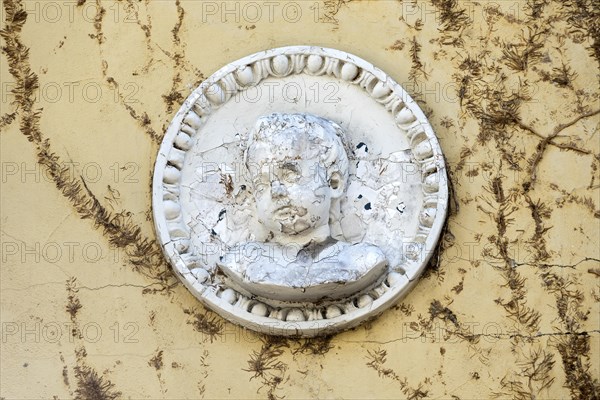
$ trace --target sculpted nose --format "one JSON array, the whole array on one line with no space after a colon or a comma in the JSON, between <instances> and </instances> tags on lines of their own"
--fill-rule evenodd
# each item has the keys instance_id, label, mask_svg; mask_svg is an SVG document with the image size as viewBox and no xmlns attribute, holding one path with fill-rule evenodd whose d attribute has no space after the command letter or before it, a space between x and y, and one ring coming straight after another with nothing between
<instances>
[{"instance_id":1,"label":"sculpted nose","mask_svg":"<svg viewBox=\"0 0 600 400\"><path fill-rule=\"evenodd\" d=\"M278 181L273 181L271 185L271 194L273 198L282 197L284 197L288 195L287 190L285 186Z\"/></svg>"}]
</instances>

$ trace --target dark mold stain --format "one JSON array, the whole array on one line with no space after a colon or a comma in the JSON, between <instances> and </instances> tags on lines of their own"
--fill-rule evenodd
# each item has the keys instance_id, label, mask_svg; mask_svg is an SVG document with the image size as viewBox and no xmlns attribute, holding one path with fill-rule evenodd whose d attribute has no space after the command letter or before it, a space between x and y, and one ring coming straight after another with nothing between
<instances>
[{"instance_id":1,"label":"dark mold stain","mask_svg":"<svg viewBox=\"0 0 600 400\"><path fill-rule=\"evenodd\" d=\"M298 347L292 351L292 354L296 354L321 355L325 354L334 347L331 343L332 339L332 336L325 336L321 337L311 338L304 339L300 342Z\"/></svg>"},{"instance_id":2,"label":"dark mold stain","mask_svg":"<svg viewBox=\"0 0 600 400\"><path fill-rule=\"evenodd\" d=\"M192 325L195 330L204 334L207 335L211 343L218 337L223 334L224 326L224 321L219 317L211 312L201 313L193 309L185 309L184 313L192 317L187 323Z\"/></svg>"},{"instance_id":3,"label":"dark mold stain","mask_svg":"<svg viewBox=\"0 0 600 400\"><path fill-rule=\"evenodd\" d=\"M94 223L94 227L101 229L111 245L124 249L134 269L155 280L166 288L171 285L170 281L174 278L166 264L160 248L154 239L142 237L141 229L132 222L131 213L124 211L117 213L112 213L105 208L91 191L82 177L74 177L58 156L52 151L49 139L44 138L39 127L42 109L35 109L35 91L39 88L38 77L31 69L29 63L29 50L20 40L20 32L27 17L21 3L6 1L7 21L12 21L0 32L6 43L3 52L7 55L9 71L15 80L16 86L14 90L21 118L21 132L35 147L39 164L44 167L62 195L69 200L81 219L89 219Z\"/></svg>"},{"instance_id":4,"label":"dark mold stain","mask_svg":"<svg viewBox=\"0 0 600 400\"><path fill-rule=\"evenodd\" d=\"M429 313L432 319L439 318L443 320L448 320L453 324L458 327L459 326L457 318L453 311L452 311L447 307L443 307L439 300L435 300L431 302L429 309Z\"/></svg>"},{"instance_id":5,"label":"dark mold stain","mask_svg":"<svg viewBox=\"0 0 600 400\"><path fill-rule=\"evenodd\" d=\"M158 371L162 369L163 365L163 350L159 350L150 360L148 363L149 366L153 367Z\"/></svg>"},{"instance_id":6,"label":"dark mold stain","mask_svg":"<svg viewBox=\"0 0 600 400\"><path fill-rule=\"evenodd\" d=\"M94 22L95 34L89 34L89 38L96 39L99 45L103 44L105 40L104 34L102 28L103 20L106 13L106 9L101 5L101 0L96 0L96 14L94 18Z\"/></svg>"},{"instance_id":7,"label":"dark mold stain","mask_svg":"<svg viewBox=\"0 0 600 400\"><path fill-rule=\"evenodd\" d=\"M425 390L424 386L431 383L430 378L425 378L424 382L418 384L417 388L414 388L409 385L406 378L401 378L401 376L391 368L386 368L385 365L387 361L387 351L382 349L377 349L372 351L370 350L367 351L367 359L369 360L366 365L377 372L379 377L391 379L399 384L401 392L404 394L404 398L412 400L418 400L426 398L429 396L429 390Z\"/></svg>"},{"instance_id":8,"label":"dark mold stain","mask_svg":"<svg viewBox=\"0 0 600 400\"><path fill-rule=\"evenodd\" d=\"M87 366L75 367L75 375L78 387L75 391L75 400L115 400L121 398L122 394L121 392L115 390L115 385L108 380L98 375L96 371Z\"/></svg>"},{"instance_id":9,"label":"dark mold stain","mask_svg":"<svg viewBox=\"0 0 600 400\"><path fill-rule=\"evenodd\" d=\"M253 351L248 362L248 366L244 371L253 373L250 379L259 379L262 384L261 388L267 388L267 398L270 400L276 400L283 399L285 396L280 396L275 392L280 389L280 385L285 382L288 365L278 359L290 345L288 339L282 337L261 335L262 347L257 351Z\"/></svg>"},{"instance_id":10,"label":"dark mold stain","mask_svg":"<svg viewBox=\"0 0 600 400\"><path fill-rule=\"evenodd\" d=\"M67 284L66 284L68 295L67 300L66 310L70 317L72 321L76 321L76 316L78 312L82 307L79 299L77 296L78 290L76 286L76 277L72 277L67 280Z\"/></svg>"},{"instance_id":11,"label":"dark mold stain","mask_svg":"<svg viewBox=\"0 0 600 400\"><path fill-rule=\"evenodd\" d=\"M412 62L410 71L408 77L413 83L417 84L419 76L427 80L428 75L425 71L425 66L420 58L421 46L417 39L414 35L410 42L410 48L409 50L411 62ZM416 92L415 95L419 95Z\"/></svg>"}]
</instances>

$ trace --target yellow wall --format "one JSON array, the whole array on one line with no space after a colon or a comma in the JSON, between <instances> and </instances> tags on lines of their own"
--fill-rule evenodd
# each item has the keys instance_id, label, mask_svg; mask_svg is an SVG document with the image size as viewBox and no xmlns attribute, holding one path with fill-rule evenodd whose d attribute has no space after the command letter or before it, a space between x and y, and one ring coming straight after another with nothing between
<instances>
[{"instance_id":1,"label":"yellow wall","mask_svg":"<svg viewBox=\"0 0 600 400\"><path fill-rule=\"evenodd\" d=\"M3 54L0 63L2 88L1 135L2 178L1 359L0 396L7 399L42 398L198 398L214 399L263 398L461 398L592 398L600 395L599 151L598 16L569 2L523 1L474 2L346 1L339 0L282 2L188 1L30 1L2 0ZM313 340L286 340L261 336L229 324L201 306L171 274L154 242L150 192L152 167L163 132L183 100L199 82L224 64L256 51L291 44L322 45L353 53L381 67L417 98L429 117L448 160L454 191L452 212L440 251L434 264L407 298L373 322L333 337ZM21 30L18 8L22 6L28 15ZM595 55L592 26L596 22ZM594 2L583 1L590 11Z\"/></svg>"}]
</instances>

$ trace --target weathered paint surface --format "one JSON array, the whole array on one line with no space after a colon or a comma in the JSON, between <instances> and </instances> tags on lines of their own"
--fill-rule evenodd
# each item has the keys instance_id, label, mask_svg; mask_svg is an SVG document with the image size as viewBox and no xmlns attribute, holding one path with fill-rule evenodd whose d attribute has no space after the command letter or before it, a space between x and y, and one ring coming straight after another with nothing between
<instances>
[{"instance_id":1,"label":"weathered paint surface","mask_svg":"<svg viewBox=\"0 0 600 400\"><path fill-rule=\"evenodd\" d=\"M0 398L24 398L288 398L598 398L600 394L600 286L599 217L600 164L598 67L600 60L597 10L591 1L550 2L545 0L486 2L316 1L287 2L101 1L46 2L2 0L2 109L0 115L2 170L1 367ZM427 113L446 155L453 184L452 210L442 244L424 278L404 301L371 323L333 337L309 340L276 339L241 330L201 307L170 272L155 241L151 218L150 180L153 161L164 130L190 89L219 67L252 52L301 42L346 50L375 63L403 85Z\"/></svg>"}]
</instances>

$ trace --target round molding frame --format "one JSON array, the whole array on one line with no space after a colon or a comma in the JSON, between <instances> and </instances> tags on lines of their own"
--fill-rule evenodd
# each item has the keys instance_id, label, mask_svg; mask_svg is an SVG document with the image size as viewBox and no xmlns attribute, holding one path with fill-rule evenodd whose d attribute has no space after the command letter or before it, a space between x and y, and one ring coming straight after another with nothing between
<instances>
[{"instance_id":1,"label":"round molding frame","mask_svg":"<svg viewBox=\"0 0 600 400\"><path fill-rule=\"evenodd\" d=\"M159 150L154 169L152 195L153 215L157 236L165 254L176 274L192 294L208 307L230 321L259 332L275 335L313 337L348 329L377 316L408 293L426 266L435 248L445 222L448 203L448 185L444 158L439 143L424 113L402 87L381 70L361 58L338 50L311 46L289 46L256 53L226 65L208 78L191 93L175 116L167 131ZM182 175L187 153L202 136L203 128L214 112L224 105L238 93L261 84L267 78L279 79L302 74L314 77L321 76L362 89L365 95L393 116L399 135L404 135L412 161L418 168L420 186L419 201L421 201L414 231L409 238L397 239L402 261L391 265L374 287L339 300L322 303L301 303L274 301L243 293L230 287L220 274L215 273L214 265L200 263L195 259L194 248L190 241L191 229L183 217L186 212L180 201Z\"/></svg>"}]
</instances>

